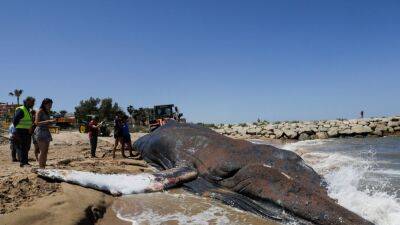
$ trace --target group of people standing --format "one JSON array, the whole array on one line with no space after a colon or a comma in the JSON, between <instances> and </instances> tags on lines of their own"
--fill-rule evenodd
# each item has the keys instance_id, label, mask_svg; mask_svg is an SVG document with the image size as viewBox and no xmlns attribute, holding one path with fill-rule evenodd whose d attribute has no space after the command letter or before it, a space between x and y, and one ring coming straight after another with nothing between
<instances>
[{"instance_id":1,"label":"group of people standing","mask_svg":"<svg viewBox=\"0 0 400 225\"><path fill-rule=\"evenodd\" d=\"M10 134L10 144L12 160L20 163L20 167L29 166L28 155L30 149L33 141L35 152L35 157L39 164L39 168L45 168L46 164L49 145L52 140L52 137L49 128L49 126L56 121L50 118L50 114L53 102L50 98L45 98L42 102L38 111L36 112L32 109L35 104L35 98L31 97L27 97L23 102L23 105L16 108L12 123L9 128Z\"/></svg>"},{"instance_id":2,"label":"group of people standing","mask_svg":"<svg viewBox=\"0 0 400 225\"><path fill-rule=\"evenodd\" d=\"M115 153L120 143L121 145L121 152L123 157L126 158L125 152L126 148L129 152L129 156L131 157L135 157L139 154L133 154L133 152L130 133L129 129L128 116L126 115L122 112L118 112L115 118L114 123L114 134L115 142L113 150L113 158L115 158Z\"/></svg>"},{"instance_id":3,"label":"group of people standing","mask_svg":"<svg viewBox=\"0 0 400 225\"><path fill-rule=\"evenodd\" d=\"M114 132L115 144L113 150L113 158L115 158L115 152L119 144L121 144L122 157L126 157L125 153L125 149L128 149L130 153L130 156L134 156L132 152L131 141L129 130L128 121L127 123L128 117L121 112L118 112L114 121ZM103 121L99 123L99 119L98 116L94 116L91 120L88 125L90 145L91 147L91 157L96 159L96 153L98 138Z\"/></svg>"},{"instance_id":4,"label":"group of people standing","mask_svg":"<svg viewBox=\"0 0 400 225\"><path fill-rule=\"evenodd\" d=\"M114 122L114 134L115 142L113 150L113 158L115 158L115 154L117 149L120 144L121 146L122 157L126 158L125 150L129 150L129 156L134 157L138 156L138 153L134 154L133 152L130 133L129 127L128 118L123 112L119 111L116 115ZM88 125L89 133L89 137L91 149L91 157L96 159L96 152L98 140L99 132L103 122L99 122L99 118L96 116L91 119Z\"/></svg>"},{"instance_id":5,"label":"group of people standing","mask_svg":"<svg viewBox=\"0 0 400 225\"><path fill-rule=\"evenodd\" d=\"M52 136L48 127L57 120L50 118L51 109L53 104L52 100L46 97L42 102L38 111L33 110L33 106L35 105L35 98L31 97L27 97L24 101L23 105L16 108L12 123L9 129L11 154L13 162L19 162L21 167L28 166L30 165L28 161L28 154L32 144L33 143L35 151L34 150L35 157L39 164L39 168L45 168L46 164L49 147L49 145L52 140ZM129 157L137 157L139 153L133 154L128 118L123 112L118 112L114 121L114 132L115 144L113 150L113 158L115 158L115 153L120 143L122 155L126 159L125 150L129 150ZM89 131L89 137L91 148L91 156L95 159L99 132L103 122L99 123L99 119L97 116L92 118L88 125Z\"/></svg>"}]
</instances>

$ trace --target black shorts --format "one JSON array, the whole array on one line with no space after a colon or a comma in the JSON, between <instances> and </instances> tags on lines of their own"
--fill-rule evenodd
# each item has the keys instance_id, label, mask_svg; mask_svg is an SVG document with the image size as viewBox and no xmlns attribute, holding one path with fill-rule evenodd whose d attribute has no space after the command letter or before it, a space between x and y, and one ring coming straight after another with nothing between
<instances>
[{"instance_id":1,"label":"black shorts","mask_svg":"<svg viewBox=\"0 0 400 225\"><path fill-rule=\"evenodd\" d=\"M131 137L129 136L125 136L127 135L123 136L123 141L126 142L130 142L131 141Z\"/></svg>"},{"instance_id":2,"label":"black shorts","mask_svg":"<svg viewBox=\"0 0 400 225\"><path fill-rule=\"evenodd\" d=\"M122 133L118 131L114 131L114 137L115 139L120 138L122 137Z\"/></svg>"}]
</instances>

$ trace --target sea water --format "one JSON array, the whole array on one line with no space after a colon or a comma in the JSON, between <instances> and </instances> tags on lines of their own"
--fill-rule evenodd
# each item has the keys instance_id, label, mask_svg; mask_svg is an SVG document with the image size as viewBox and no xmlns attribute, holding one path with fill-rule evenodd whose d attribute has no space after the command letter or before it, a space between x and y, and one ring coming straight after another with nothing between
<instances>
[{"instance_id":1,"label":"sea water","mask_svg":"<svg viewBox=\"0 0 400 225\"><path fill-rule=\"evenodd\" d=\"M330 197L337 199L339 204L369 220L378 225L400 225L400 137L384 137L382 138L356 138L334 139L302 141L281 146L282 148L296 152L301 155L304 160L320 174L324 177L328 184L328 193Z\"/></svg>"}]
</instances>

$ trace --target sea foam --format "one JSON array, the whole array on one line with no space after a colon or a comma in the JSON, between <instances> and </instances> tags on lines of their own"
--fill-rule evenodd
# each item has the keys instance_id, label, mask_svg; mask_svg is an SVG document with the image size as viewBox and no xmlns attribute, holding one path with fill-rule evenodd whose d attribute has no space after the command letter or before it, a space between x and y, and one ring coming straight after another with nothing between
<instances>
[{"instance_id":1,"label":"sea foam","mask_svg":"<svg viewBox=\"0 0 400 225\"><path fill-rule=\"evenodd\" d=\"M335 141L333 138L332 140L324 140L302 141L295 143L283 145L283 148L288 150L305 152L302 156L305 161L319 173L323 176L328 184L328 195L333 198L338 200L339 204L378 225L399 225L400 217L400 199L395 196L384 191L387 184L384 176L378 177L380 186L376 187L367 186L361 187L362 182L369 178L366 175L376 173L397 175L399 170L383 169L377 170L375 166L376 161L373 157L373 153L370 149L366 149L366 154L359 154L359 157L356 157L337 152L312 151L313 147L329 144ZM304 151L305 148L309 151Z\"/></svg>"},{"instance_id":2,"label":"sea foam","mask_svg":"<svg viewBox=\"0 0 400 225\"><path fill-rule=\"evenodd\" d=\"M358 187L361 180L368 171L368 168L355 166L346 166L338 169L327 174L325 177L328 183L328 193L330 197L337 199L339 204L347 208L378 225L398 225L400 220L400 201L393 196L379 189L368 188L364 190L360 190Z\"/></svg>"},{"instance_id":3,"label":"sea foam","mask_svg":"<svg viewBox=\"0 0 400 225\"><path fill-rule=\"evenodd\" d=\"M209 208L194 215L189 216L182 212L179 212L167 214L159 214L151 209L146 209L138 215L132 216L123 215L117 211L117 217L122 220L133 223L131 225L150 224L164 224L171 223L171 221L176 222L173 224L184 225L209 225L211 221L219 225L226 225L235 224L226 217L224 209L214 206L210 206Z\"/></svg>"},{"instance_id":4,"label":"sea foam","mask_svg":"<svg viewBox=\"0 0 400 225\"><path fill-rule=\"evenodd\" d=\"M257 216L241 210L227 206L218 201L202 197L183 191L177 191L182 194L173 194L168 191L144 194L133 195L122 197L115 201L112 207L119 219L129 222L133 225L158 224L195 225L205 225L214 224L221 225L264 224L262 219Z\"/></svg>"}]
</instances>

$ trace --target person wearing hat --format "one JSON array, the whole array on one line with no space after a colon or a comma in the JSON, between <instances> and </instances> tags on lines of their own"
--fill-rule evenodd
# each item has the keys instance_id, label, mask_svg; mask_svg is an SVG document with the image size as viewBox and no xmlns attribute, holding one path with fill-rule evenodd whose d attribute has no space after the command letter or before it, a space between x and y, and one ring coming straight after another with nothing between
<instances>
[{"instance_id":1,"label":"person wearing hat","mask_svg":"<svg viewBox=\"0 0 400 225\"><path fill-rule=\"evenodd\" d=\"M31 164L28 163L28 153L30 149L32 137L32 131L33 119L30 113L30 111L33 107L35 103L35 98L31 97L27 97L24 101L24 105L17 107L17 108L13 118L13 125L15 128L14 134L13 132L12 137L15 147L17 151L19 161L21 167Z\"/></svg>"}]
</instances>

